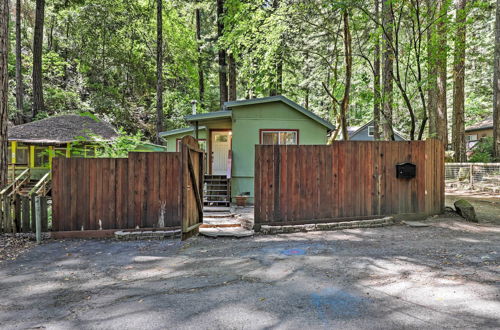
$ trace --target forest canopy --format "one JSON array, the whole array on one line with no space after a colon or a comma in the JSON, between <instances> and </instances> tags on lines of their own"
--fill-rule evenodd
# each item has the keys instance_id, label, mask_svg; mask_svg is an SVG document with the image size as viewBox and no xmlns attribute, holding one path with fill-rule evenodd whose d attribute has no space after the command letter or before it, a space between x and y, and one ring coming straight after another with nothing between
<instances>
[{"instance_id":1,"label":"forest canopy","mask_svg":"<svg viewBox=\"0 0 500 330\"><path fill-rule=\"evenodd\" d=\"M191 102L196 99L198 111L218 111L225 100L259 97L282 94L340 127L336 136L341 136L343 127L360 125L375 118L378 138L390 139L392 130L400 131L411 139L437 137L451 143L464 144L464 140L453 140L455 135L463 135L463 126L475 123L492 114L496 0L490 0L372 0L368 1L354 0L191 0L89 0L13 0L10 7L9 98L9 119L17 124L58 114L91 112L132 134L140 132L154 141L159 108L164 118L160 125L165 130L184 126L183 117L191 111ZM43 17L41 45L41 97L33 89L37 75L36 62L37 18ZM158 89L157 61L158 45L160 46L162 88ZM161 17L161 32L157 29ZM460 108L464 112L460 123ZM157 90L163 90L160 99Z\"/></svg>"}]
</instances>

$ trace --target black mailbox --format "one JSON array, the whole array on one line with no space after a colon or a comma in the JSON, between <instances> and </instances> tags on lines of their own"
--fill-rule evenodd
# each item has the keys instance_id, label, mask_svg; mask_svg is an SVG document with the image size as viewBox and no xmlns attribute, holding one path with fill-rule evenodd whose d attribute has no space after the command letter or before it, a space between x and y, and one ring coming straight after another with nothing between
<instances>
[{"instance_id":1,"label":"black mailbox","mask_svg":"<svg viewBox=\"0 0 500 330\"><path fill-rule=\"evenodd\" d=\"M410 179L415 177L416 175L416 165L411 163L401 163L396 165L396 176L397 178Z\"/></svg>"}]
</instances>

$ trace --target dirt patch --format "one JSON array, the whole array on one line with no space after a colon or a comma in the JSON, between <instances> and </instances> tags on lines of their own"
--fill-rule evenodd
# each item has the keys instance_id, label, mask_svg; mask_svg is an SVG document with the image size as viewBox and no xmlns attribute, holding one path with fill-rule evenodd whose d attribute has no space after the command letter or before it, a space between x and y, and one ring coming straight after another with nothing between
<instances>
[{"instance_id":1,"label":"dirt patch","mask_svg":"<svg viewBox=\"0 0 500 330\"><path fill-rule=\"evenodd\" d=\"M452 207L454 202L460 199L464 199L470 202L474 206L478 219L480 223L488 223L500 225L500 197L496 197L492 195L459 194L446 194L446 205Z\"/></svg>"},{"instance_id":2,"label":"dirt patch","mask_svg":"<svg viewBox=\"0 0 500 330\"><path fill-rule=\"evenodd\" d=\"M0 237L0 262L7 260L15 260L19 255L32 248L36 243L28 237L19 235L7 234L2 234Z\"/></svg>"}]
</instances>

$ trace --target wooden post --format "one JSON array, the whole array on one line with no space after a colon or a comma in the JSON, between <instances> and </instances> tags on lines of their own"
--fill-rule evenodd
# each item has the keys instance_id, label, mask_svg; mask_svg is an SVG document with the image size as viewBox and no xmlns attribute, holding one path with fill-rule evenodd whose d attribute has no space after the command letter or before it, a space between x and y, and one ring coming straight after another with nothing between
<instances>
[{"instance_id":1,"label":"wooden post","mask_svg":"<svg viewBox=\"0 0 500 330\"><path fill-rule=\"evenodd\" d=\"M199 135L199 125L198 121L195 121L195 138L198 143Z\"/></svg>"},{"instance_id":2,"label":"wooden post","mask_svg":"<svg viewBox=\"0 0 500 330\"><path fill-rule=\"evenodd\" d=\"M35 198L35 208L36 228L36 238L37 244L40 244L41 242L41 211L40 198L41 197L37 196Z\"/></svg>"},{"instance_id":3,"label":"wooden post","mask_svg":"<svg viewBox=\"0 0 500 330\"><path fill-rule=\"evenodd\" d=\"M469 166L470 174L470 189L473 189L474 185L473 174L473 166L472 162Z\"/></svg>"}]
</instances>

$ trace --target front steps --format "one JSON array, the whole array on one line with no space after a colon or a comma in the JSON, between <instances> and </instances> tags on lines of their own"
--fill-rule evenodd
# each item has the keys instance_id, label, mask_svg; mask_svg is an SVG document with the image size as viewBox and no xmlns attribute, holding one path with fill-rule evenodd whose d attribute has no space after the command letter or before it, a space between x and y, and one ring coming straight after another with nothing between
<instances>
[{"instance_id":1,"label":"front steps","mask_svg":"<svg viewBox=\"0 0 500 330\"><path fill-rule=\"evenodd\" d=\"M224 175L205 175L204 180L204 206L211 207L229 207L231 198L230 193L230 180Z\"/></svg>"}]
</instances>

